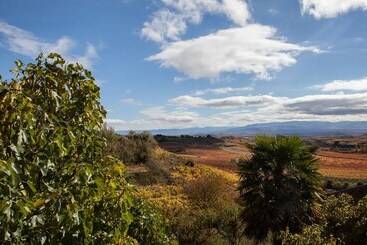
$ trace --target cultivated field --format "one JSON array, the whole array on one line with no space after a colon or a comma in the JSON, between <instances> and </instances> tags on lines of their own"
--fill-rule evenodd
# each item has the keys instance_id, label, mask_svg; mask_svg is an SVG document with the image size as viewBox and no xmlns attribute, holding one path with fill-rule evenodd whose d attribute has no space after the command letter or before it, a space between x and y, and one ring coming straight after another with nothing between
<instances>
[{"instance_id":1,"label":"cultivated field","mask_svg":"<svg viewBox=\"0 0 367 245\"><path fill-rule=\"evenodd\" d=\"M201 139L181 140L178 137L176 140L172 138L169 142L160 142L160 146L167 150L191 159L196 163L208 165L232 172L236 170L236 164L231 160L242 157L249 157L250 155L245 143L251 141L251 139L227 138L219 140L206 140L205 142ZM343 179L367 180L367 153L352 152L350 149L349 152L341 152L331 147L326 147L323 145L319 145L320 148L317 154L320 161L320 173L325 176L334 178ZM316 142L312 139L307 139L307 141ZM316 141L320 142L319 137ZM330 141L330 137L326 140ZM357 137L356 141L360 139Z\"/></svg>"}]
</instances>

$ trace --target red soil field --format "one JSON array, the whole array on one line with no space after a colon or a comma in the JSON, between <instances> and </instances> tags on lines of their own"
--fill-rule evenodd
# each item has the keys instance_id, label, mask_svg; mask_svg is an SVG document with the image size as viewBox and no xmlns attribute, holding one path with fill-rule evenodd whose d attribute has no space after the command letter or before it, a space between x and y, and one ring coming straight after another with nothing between
<instances>
[{"instance_id":1,"label":"red soil field","mask_svg":"<svg viewBox=\"0 0 367 245\"><path fill-rule=\"evenodd\" d=\"M330 151L321 151L318 153L318 157L320 160L320 171L323 175L333 177L345 178L360 179L367 179L367 154L353 153L342 153Z\"/></svg>"},{"instance_id":2,"label":"red soil field","mask_svg":"<svg viewBox=\"0 0 367 245\"><path fill-rule=\"evenodd\" d=\"M320 161L320 173L325 176L330 177L352 179L367 179L367 154L353 153L345 153L335 152L328 150L320 150L317 155ZM233 145L228 147L215 145L206 146L200 145L188 145L182 146L181 144L178 154L191 159L200 164L204 164L220 168L221 169L231 171L236 171L236 165L230 160L242 157L249 157L250 153L245 146ZM167 150L172 150L172 144L167 149L164 145L160 145Z\"/></svg>"}]
</instances>

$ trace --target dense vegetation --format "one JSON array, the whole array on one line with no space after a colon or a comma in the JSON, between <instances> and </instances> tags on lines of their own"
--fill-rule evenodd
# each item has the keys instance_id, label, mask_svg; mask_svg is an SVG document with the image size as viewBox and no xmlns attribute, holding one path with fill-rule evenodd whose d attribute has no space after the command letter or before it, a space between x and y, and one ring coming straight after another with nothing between
<instances>
[{"instance_id":1,"label":"dense vegetation","mask_svg":"<svg viewBox=\"0 0 367 245\"><path fill-rule=\"evenodd\" d=\"M131 132L124 136L118 135L104 126L105 111L100 103L99 89L91 73L78 64L67 64L58 54L51 54L46 58L39 56L34 64L25 65L17 60L12 81L0 81L0 168L0 244L218 244L232 245L265 243L274 244L363 244L367 239L367 197L357 200L348 195L327 196L322 193L320 179L314 154L315 150L296 137L273 137L259 136L249 148L252 153L251 158L238 160L240 182L236 174L197 164L161 149L151 134ZM207 136L198 138L200 142L220 143L222 140ZM185 144L191 144L195 137L183 136L179 139ZM160 143L169 143L172 137L156 136Z\"/></svg>"},{"instance_id":2,"label":"dense vegetation","mask_svg":"<svg viewBox=\"0 0 367 245\"><path fill-rule=\"evenodd\" d=\"M100 103L99 90L90 72L78 64L67 64L58 54L52 54L45 58L39 56L34 64L24 65L17 60L13 79L9 82L0 82L0 168L0 238L2 243L15 244L54 244L58 243L71 244L107 243L132 244L146 237L152 238L154 244L168 243L169 239L165 234L164 224L159 215L145 215L144 202L136 206L131 186L125 180L125 166L118 160L105 154L106 141L101 135L105 112ZM143 223L155 223L152 227Z\"/></svg>"},{"instance_id":3,"label":"dense vegetation","mask_svg":"<svg viewBox=\"0 0 367 245\"><path fill-rule=\"evenodd\" d=\"M116 134L112 128L103 127L102 134L107 140L106 154L111 155L117 158L126 164L130 165L133 164L142 164L147 163L152 156L152 153L158 146L156 142L152 136L147 132L137 133L132 131L128 133L128 135L123 136Z\"/></svg>"},{"instance_id":4,"label":"dense vegetation","mask_svg":"<svg viewBox=\"0 0 367 245\"><path fill-rule=\"evenodd\" d=\"M344 194L338 197L334 196L327 198L321 207L320 218L319 222L307 227L299 234L291 234L288 230L282 234L284 243L287 244L302 244L311 245L334 244L364 244L367 240L367 196L357 202L350 196Z\"/></svg>"}]
</instances>

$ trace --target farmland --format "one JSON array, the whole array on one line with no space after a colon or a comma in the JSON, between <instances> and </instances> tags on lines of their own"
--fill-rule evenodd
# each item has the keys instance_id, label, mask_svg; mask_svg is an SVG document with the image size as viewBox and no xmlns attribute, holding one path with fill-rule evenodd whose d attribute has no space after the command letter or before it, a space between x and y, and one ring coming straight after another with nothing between
<instances>
[{"instance_id":1,"label":"farmland","mask_svg":"<svg viewBox=\"0 0 367 245\"><path fill-rule=\"evenodd\" d=\"M237 158L251 156L245 144L250 142L254 139L250 138L223 138L219 139L213 138L209 139L204 137L192 137L189 139L170 137L170 140L158 140L161 147L165 149L190 159L197 163L215 167L232 172L236 172L236 165L233 160ZM354 180L362 180L367 179L367 153L356 152L354 149L335 148L333 144L335 138L329 137L319 138L306 138L305 141L310 143L319 147L317 154L320 164L320 172L323 176L331 178ZM348 142L348 145L356 144L361 142L365 142L365 136L361 137L350 137L342 139Z\"/></svg>"}]
</instances>

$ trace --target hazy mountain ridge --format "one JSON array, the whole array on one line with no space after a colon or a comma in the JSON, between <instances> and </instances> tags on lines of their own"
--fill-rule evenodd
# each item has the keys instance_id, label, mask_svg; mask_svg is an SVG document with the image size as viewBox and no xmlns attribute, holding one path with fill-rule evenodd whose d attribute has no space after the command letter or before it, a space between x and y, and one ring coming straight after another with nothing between
<instances>
[{"instance_id":1,"label":"hazy mountain ridge","mask_svg":"<svg viewBox=\"0 0 367 245\"><path fill-rule=\"evenodd\" d=\"M333 135L352 135L367 134L367 121L349 121L335 122L313 121L287 121L285 122L261 123L248 125L243 127L208 127L200 128L198 127L194 128L172 129L164 129L148 130L154 135L158 134L174 136L179 135L207 135L207 134L223 136L249 136L259 134L267 134L274 135L278 134L287 135L312 136ZM120 134L127 134L129 131L124 130L116 132Z\"/></svg>"}]
</instances>

